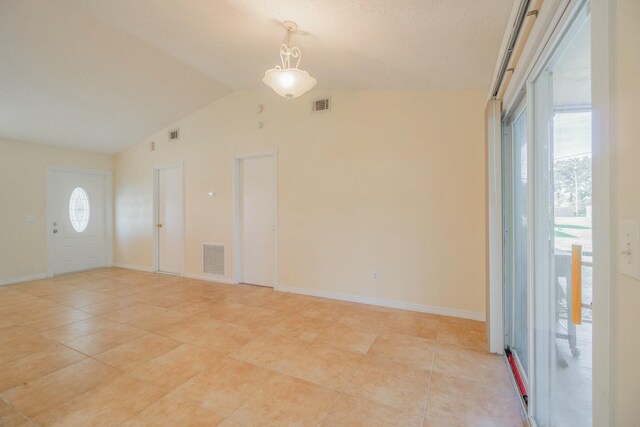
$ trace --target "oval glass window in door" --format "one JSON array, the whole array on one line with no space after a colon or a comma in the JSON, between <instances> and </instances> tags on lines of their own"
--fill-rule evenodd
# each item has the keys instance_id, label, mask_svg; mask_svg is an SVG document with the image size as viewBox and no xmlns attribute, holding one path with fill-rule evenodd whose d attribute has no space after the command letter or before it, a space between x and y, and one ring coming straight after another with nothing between
<instances>
[{"instance_id":1,"label":"oval glass window in door","mask_svg":"<svg viewBox=\"0 0 640 427\"><path fill-rule=\"evenodd\" d=\"M75 231L80 233L84 231L88 225L90 214L90 208L89 199L86 191L82 187L78 187L73 190L70 198L69 207L69 215L71 223Z\"/></svg>"}]
</instances>

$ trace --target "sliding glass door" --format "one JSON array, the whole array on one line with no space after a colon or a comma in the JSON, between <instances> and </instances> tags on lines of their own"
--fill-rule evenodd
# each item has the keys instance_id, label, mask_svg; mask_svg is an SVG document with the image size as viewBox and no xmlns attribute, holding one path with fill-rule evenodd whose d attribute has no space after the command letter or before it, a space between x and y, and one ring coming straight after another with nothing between
<instances>
[{"instance_id":1,"label":"sliding glass door","mask_svg":"<svg viewBox=\"0 0 640 427\"><path fill-rule=\"evenodd\" d=\"M534 71L519 106L508 113L504 121L503 150L503 183L505 346L513 360L514 377L520 380L529 415L538 427L574 426L587 427L592 426L592 268L593 264L591 206L592 171L591 142L591 119L590 22L588 3L584 1L551 52Z\"/></svg>"},{"instance_id":2,"label":"sliding glass door","mask_svg":"<svg viewBox=\"0 0 640 427\"><path fill-rule=\"evenodd\" d=\"M530 94L535 113L533 122L534 168L534 190L533 308L533 378L532 415L538 426L590 426L592 422L592 241L591 196L592 179L591 138L590 28L588 10L586 5L564 35L557 48L530 86Z\"/></svg>"}]
</instances>

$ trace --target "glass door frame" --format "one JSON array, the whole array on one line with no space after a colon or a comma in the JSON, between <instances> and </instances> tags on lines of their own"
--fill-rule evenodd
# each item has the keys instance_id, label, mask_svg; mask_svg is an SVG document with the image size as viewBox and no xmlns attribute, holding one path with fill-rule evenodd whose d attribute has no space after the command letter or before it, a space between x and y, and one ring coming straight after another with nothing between
<instances>
[{"instance_id":1,"label":"glass door frame","mask_svg":"<svg viewBox=\"0 0 640 427\"><path fill-rule=\"evenodd\" d=\"M525 134L526 141L530 141L530 116L528 112L528 99L524 90L516 107L506 114L503 120L502 160L503 242L503 292L504 310L503 314L504 334L504 345L513 348L515 340L515 319L514 312L516 279L515 262L515 207L514 203L515 195L514 181L515 177L514 155L515 133L513 128L516 122L525 114ZM531 361L530 353L531 317L531 275L527 267L526 289L527 311L526 331L528 343L527 348L527 360ZM530 391L529 373L531 363L528 363L529 368L525 371L518 354L514 352L514 357L526 389ZM527 211L527 224L531 224L531 204L532 190L531 181L528 176L526 197ZM531 251L529 250L532 230L528 225L527 230L527 263L529 267L531 260ZM532 169L531 144L527 142L527 168L528 174Z\"/></svg>"}]
</instances>

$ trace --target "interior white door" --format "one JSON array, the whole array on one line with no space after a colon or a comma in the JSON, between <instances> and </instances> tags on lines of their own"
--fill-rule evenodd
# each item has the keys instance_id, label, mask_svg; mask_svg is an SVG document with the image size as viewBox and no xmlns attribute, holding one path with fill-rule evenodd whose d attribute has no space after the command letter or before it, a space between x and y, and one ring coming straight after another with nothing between
<instances>
[{"instance_id":1,"label":"interior white door","mask_svg":"<svg viewBox=\"0 0 640 427\"><path fill-rule=\"evenodd\" d=\"M49 255L52 263L51 268L53 274L61 274L107 266L108 239L106 219L107 199L108 195L106 181L110 176L99 173L74 172L59 170L53 170L50 175L48 217L50 221L48 231L52 236L50 249L53 253Z\"/></svg>"},{"instance_id":2,"label":"interior white door","mask_svg":"<svg viewBox=\"0 0 640 427\"><path fill-rule=\"evenodd\" d=\"M158 271L167 273L183 274L183 247L184 243L183 196L183 171L181 167L175 168L159 169L157 176L158 181L157 186L158 240Z\"/></svg>"},{"instance_id":3,"label":"interior white door","mask_svg":"<svg viewBox=\"0 0 640 427\"><path fill-rule=\"evenodd\" d=\"M241 194L239 206L240 214L241 252L241 281L246 283L273 287L275 278L276 210L276 165L274 156L248 158L241 160L239 174Z\"/></svg>"}]
</instances>

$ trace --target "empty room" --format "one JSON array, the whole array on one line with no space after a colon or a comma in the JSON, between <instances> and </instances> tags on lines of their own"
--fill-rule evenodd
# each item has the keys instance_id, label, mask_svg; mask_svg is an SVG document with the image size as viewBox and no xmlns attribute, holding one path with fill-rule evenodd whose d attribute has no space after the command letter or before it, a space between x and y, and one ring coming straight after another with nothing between
<instances>
[{"instance_id":1,"label":"empty room","mask_svg":"<svg viewBox=\"0 0 640 427\"><path fill-rule=\"evenodd\" d=\"M169 426L632 427L640 425L640 204L636 188L640 180L640 3L635 0L0 0L0 426Z\"/></svg>"}]
</instances>

